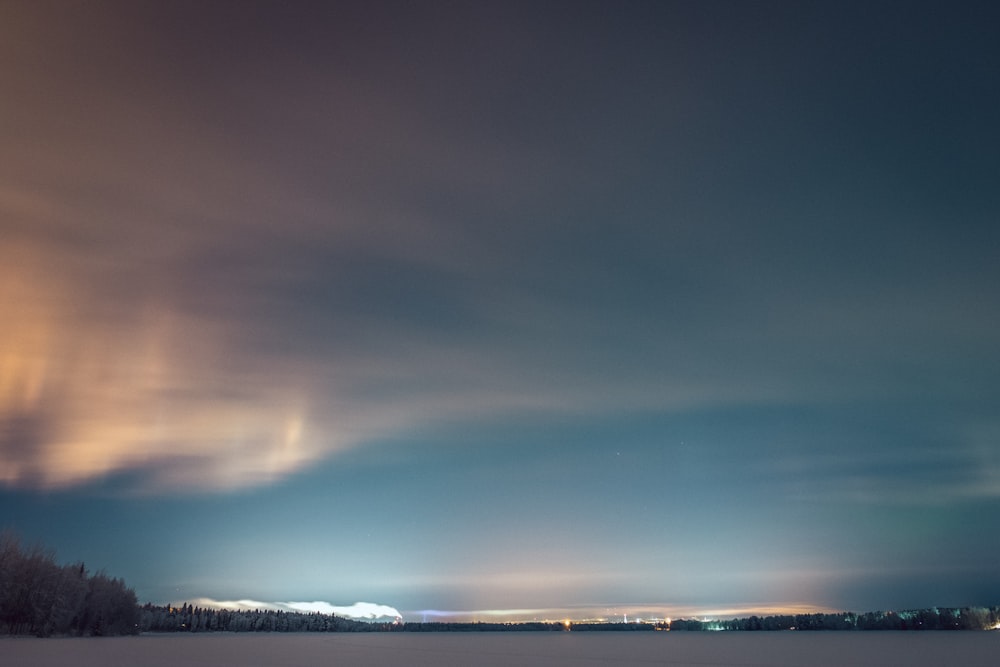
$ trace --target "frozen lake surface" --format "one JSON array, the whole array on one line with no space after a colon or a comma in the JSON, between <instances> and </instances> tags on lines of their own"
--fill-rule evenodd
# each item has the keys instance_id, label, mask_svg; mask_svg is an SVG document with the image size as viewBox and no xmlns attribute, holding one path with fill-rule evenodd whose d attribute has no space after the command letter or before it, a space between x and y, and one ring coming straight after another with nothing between
<instances>
[{"instance_id":1,"label":"frozen lake surface","mask_svg":"<svg viewBox=\"0 0 1000 667\"><path fill-rule=\"evenodd\" d=\"M669 632L627 633L604 632L504 633L222 634L149 635L119 638L0 638L0 664L21 667L239 667L313 667L318 665L354 667L495 666L566 666L581 665L729 667L907 667L955 665L966 667L996 667L1000 662L1000 632L926 632L922 633L862 632L811 633L807 632L715 633Z\"/></svg>"}]
</instances>

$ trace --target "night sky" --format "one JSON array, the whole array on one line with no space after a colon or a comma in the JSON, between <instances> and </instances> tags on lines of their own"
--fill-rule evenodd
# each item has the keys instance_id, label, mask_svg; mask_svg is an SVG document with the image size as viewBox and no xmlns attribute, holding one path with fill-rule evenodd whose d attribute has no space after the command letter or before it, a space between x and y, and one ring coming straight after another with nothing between
<instances>
[{"instance_id":1,"label":"night sky","mask_svg":"<svg viewBox=\"0 0 1000 667\"><path fill-rule=\"evenodd\" d=\"M373 602L398 608L405 618L543 618L736 613L772 609L879 609L1000 604L1000 41L1000 4L970 2L135 2L0 1L0 527L127 581L142 601Z\"/></svg>"}]
</instances>

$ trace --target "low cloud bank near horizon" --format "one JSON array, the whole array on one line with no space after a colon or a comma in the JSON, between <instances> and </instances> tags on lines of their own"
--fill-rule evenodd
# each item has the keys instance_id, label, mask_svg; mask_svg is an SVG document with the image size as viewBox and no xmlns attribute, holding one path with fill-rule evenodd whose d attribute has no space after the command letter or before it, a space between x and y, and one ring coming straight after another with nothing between
<instances>
[{"instance_id":1,"label":"low cloud bank near horizon","mask_svg":"<svg viewBox=\"0 0 1000 667\"><path fill-rule=\"evenodd\" d=\"M388 618L396 619L402 616L398 610L391 606L361 601L345 606L337 605L324 601L300 602L293 601L283 602L265 602L246 599L233 601L221 601L208 598L197 598L188 604L197 606L233 610L255 610L259 609L290 612L330 614L343 617L366 620L374 620Z\"/></svg>"}]
</instances>

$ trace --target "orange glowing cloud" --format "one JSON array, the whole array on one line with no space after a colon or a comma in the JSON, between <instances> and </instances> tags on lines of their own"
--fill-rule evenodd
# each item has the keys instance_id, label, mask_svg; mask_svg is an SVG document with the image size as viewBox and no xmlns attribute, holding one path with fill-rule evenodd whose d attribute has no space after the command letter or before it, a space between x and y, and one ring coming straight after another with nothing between
<instances>
[{"instance_id":1,"label":"orange glowing cloud","mask_svg":"<svg viewBox=\"0 0 1000 667\"><path fill-rule=\"evenodd\" d=\"M226 489L268 482L299 469L340 444L326 439L321 450L310 428L306 394L291 369L269 363L247 363L225 322L201 318L156 300L109 306L84 283L73 283L53 265L59 255L45 255L29 244L10 244L0 254L0 299L4 314L0 338L0 482L49 488L78 484L124 471L142 471L147 488L188 486Z\"/></svg>"}]
</instances>

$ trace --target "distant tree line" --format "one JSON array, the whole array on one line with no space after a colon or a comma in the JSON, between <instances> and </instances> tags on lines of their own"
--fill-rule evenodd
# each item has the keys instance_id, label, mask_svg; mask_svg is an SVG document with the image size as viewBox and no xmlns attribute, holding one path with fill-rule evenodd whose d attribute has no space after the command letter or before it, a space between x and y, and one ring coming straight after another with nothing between
<instances>
[{"instance_id":1,"label":"distant tree line","mask_svg":"<svg viewBox=\"0 0 1000 667\"><path fill-rule=\"evenodd\" d=\"M917 610L856 613L851 612L790 615L753 616L728 620L704 620L678 619L669 624L669 630L705 631L709 630L748 631L802 630L813 631L891 630L910 631L937 630L980 630L997 628L1000 621L1000 607L935 608Z\"/></svg>"},{"instance_id":2,"label":"distant tree line","mask_svg":"<svg viewBox=\"0 0 1000 667\"><path fill-rule=\"evenodd\" d=\"M58 566L52 553L40 546L24 549L14 535L3 532L0 536L0 629L8 634L45 636L58 635L96 636L134 634L139 632L139 610L135 593L120 579L111 578L102 572L90 575L82 562Z\"/></svg>"},{"instance_id":3,"label":"distant tree line","mask_svg":"<svg viewBox=\"0 0 1000 667\"><path fill-rule=\"evenodd\" d=\"M663 628L656 624L641 622L636 623L614 622L586 622L584 623L572 623L568 628L575 632L580 631L651 631Z\"/></svg>"},{"instance_id":4,"label":"distant tree line","mask_svg":"<svg viewBox=\"0 0 1000 667\"><path fill-rule=\"evenodd\" d=\"M789 615L755 616L725 620L678 619L671 622L548 622L453 622L407 623L390 629L407 632L451 632L560 631L587 632L610 631L627 632L664 630L681 631L775 631L784 630L829 631L924 630L979 630L1000 628L1000 607L964 607L960 608L933 608L917 610L857 613L850 612Z\"/></svg>"},{"instance_id":5,"label":"distant tree line","mask_svg":"<svg viewBox=\"0 0 1000 667\"><path fill-rule=\"evenodd\" d=\"M408 622L398 627L399 631L410 632L492 632L515 631L565 631L564 623L541 621L533 621L531 622Z\"/></svg>"},{"instance_id":6,"label":"distant tree line","mask_svg":"<svg viewBox=\"0 0 1000 667\"><path fill-rule=\"evenodd\" d=\"M366 622L323 613L307 613L270 610L233 610L198 607L185 603L180 606L145 604L140 611L140 628L145 632L368 632L390 629L393 624Z\"/></svg>"}]
</instances>

